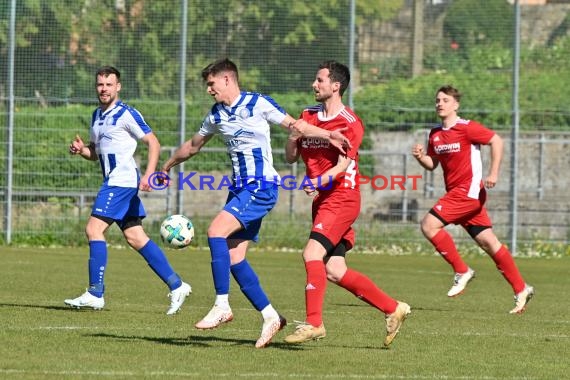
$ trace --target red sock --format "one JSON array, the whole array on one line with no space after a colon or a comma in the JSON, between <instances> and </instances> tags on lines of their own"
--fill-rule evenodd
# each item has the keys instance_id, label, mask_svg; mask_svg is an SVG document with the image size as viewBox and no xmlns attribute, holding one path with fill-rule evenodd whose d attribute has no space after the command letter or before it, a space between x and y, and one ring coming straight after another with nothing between
<instances>
[{"instance_id":1,"label":"red sock","mask_svg":"<svg viewBox=\"0 0 570 380\"><path fill-rule=\"evenodd\" d=\"M468 267L461 258L454 243L452 238L449 233L445 229L441 229L430 241L435 248L442 257L446 261L451 265L456 273L465 273L468 271Z\"/></svg>"},{"instance_id":2,"label":"red sock","mask_svg":"<svg viewBox=\"0 0 570 380\"><path fill-rule=\"evenodd\" d=\"M522 291L525 287L525 283L513 259L511 254L507 248L503 245L492 257L495 263L497 268L503 276L512 287L515 294L517 294Z\"/></svg>"},{"instance_id":3,"label":"red sock","mask_svg":"<svg viewBox=\"0 0 570 380\"><path fill-rule=\"evenodd\" d=\"M369 278L365 275L349 268L338 284L352 293L357 297L383 312L386 314L391 314L397 309L397 301L386 294Z\"/></svg>"},{"instance_id":4,"label":"red sock","mask_svg":"<svg viewBox=\"0 0 570 380\"><path fill-rule=\"evenodd\" d=\"M316 327L320 326L323 323L322 318L322 314L327 282L325 265L322 260L314 260L305 262L305 266L307 275L306 280L305 298L306 302L306 322Z\"/></svg>"}]
</instances>

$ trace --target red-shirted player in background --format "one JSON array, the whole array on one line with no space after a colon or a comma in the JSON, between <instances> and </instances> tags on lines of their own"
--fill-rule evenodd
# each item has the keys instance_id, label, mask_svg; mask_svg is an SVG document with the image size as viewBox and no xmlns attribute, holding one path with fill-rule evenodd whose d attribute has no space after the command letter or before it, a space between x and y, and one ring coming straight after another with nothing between
<instances>
[{"instance_id":1,"label":"red-shirted player in background","mask_svg":"<svg viewBox=\"0 0 570 380\"><path fill-rule=\"evenodd\" d=\"M421 222L421 231L441 255L453 268L455 272L454 283L448 293L449 298L462 293L469 282L475 277L475 272L462 260L450 235L444 228L447 224L457 224L462 226L477 243L494 261L498 269L513 289L515 296L515 307L509 312L512 314L524 312L526 305L534 294L534 288L525 283L507 247L501 244L492 230L492 224L485 207L486 195L485 187L493 188L498 180L500 164L503 152L503 141L497 134L476 122L460 118L457 114L460 104L461 93L452 86L443 86L436 93L435 106L442 123L430 131L427 154L422 144L415 144L411 153L426 170L433 170L441 163L447 193L443 196L425 216ZM490 146L491 159L489 174L483 179L480 149L481 144Z\"/></svg>"},{"instance_id":2,"label":"red-shirted player in background","mask_svg":"<svg viewBox=\"0 0 570 380\"><path fill-rule=\"evenodd\" d=\"M361 198L358 183L358 149L362 141L364 130L363 123L355 113L342 103L342 96L350 81L350 73L348 67L335 61L328 61L319 65L315 80L312 85L316 100L322 104L305 109L302 113L301 119L319 127L331 131L340 129L349 140L351 145L345 156L325 140L310 138L302 138L292 132L286 146L286 158L289 163L296 162L301 156L306 166L306 177L310 179L313 186L307 186L304 190L309 195L314 196L312 207L312 227L308 242L302 252L307 275L305 288L306 314L305 322L299 325L295 331L284 339L289 343L300 343L325 337L326 333L323 323L323 303L328 280L342 287L385 314L386 328L385 346L389 346L397 334L403 321L410 312L410 305L396 301L381 290L365 275L347 267L344 255L354 246L355 235L352 225L360 213Z\"/></svg>"}]
</instances>

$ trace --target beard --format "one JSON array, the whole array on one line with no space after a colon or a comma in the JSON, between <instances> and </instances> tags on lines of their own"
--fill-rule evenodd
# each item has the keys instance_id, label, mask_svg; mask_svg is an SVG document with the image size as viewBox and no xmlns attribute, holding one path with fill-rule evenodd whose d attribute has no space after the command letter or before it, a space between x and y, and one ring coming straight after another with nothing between
<instances>
[{"instance_id":1,"label":"beard","mask_svg":"<svg viewBox=\"0 0 570 380\"><path fill-rule=\"evenodd\" d=\"M114 102L115 102L116 98L116 96L107 95L101 96L101 95L98 97L99 103L102 106L108 106Z\"/></svg>"},{"instance_id":2,"label":"beard","mask_svg":"<svg viewBox=\"0 0 570 380\"><path fill-rule=\"evenodd\" d=\"M317 102L323 102L330 98L330 96L328 96L325 94L320 93L316 93L315 92L314 97Z\"/></svg>"}]
</instances>

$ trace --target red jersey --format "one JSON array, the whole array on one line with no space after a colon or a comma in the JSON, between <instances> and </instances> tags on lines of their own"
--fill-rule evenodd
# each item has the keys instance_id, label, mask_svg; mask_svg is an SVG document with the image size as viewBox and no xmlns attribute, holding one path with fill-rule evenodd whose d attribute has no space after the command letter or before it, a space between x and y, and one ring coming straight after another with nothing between
<instances>
[{"instance_id":1,"label":"red jersey","mask_svg":"<svg viewBox=\"0 0 570 380\"><path fill-rule=\"evenodd\" d=\"M348 139L352 147L347 150L347 157L353 160L346 170L344 175L341 181L335 181L331 189L344 188L358 189L358 150L362 142L364 131L364 126L360 118L349 108L345 106L337 115L331 118L325 118L322 113L322 105L315 106L306 108L301 114L301 118L311 124L326 130L333 131L341 128L348 127L343 133ZM303 137L297 140L298 148L306 167L306 175L310 178L317 178L336 165L338 161L339 151L326 140L318 138ZM324 185L325 188L330 189L329 185Z\"/></svg>"},{"instance_id":2,"label":"red jersey","mask_svg":"<svg viewBox=\"0 0 570 380\"><path fill-rule=\"evenodd\" d=\"M437 159L440 163L443 170L445 185L448 192L454 189L466 194L469 198L478 199L480 190L483 186L482 179L482 163L480 149L480 144L487 144L495 134L493 131L476 122L459 118L453 126L446 129L441 124L430 131L427 154Z\"/></svg>"}]
</instances>

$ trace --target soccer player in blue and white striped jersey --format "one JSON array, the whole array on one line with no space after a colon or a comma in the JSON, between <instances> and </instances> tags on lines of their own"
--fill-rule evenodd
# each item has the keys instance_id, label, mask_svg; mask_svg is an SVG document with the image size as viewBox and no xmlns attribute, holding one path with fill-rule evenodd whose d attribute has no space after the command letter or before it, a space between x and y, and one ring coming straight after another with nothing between
<instances>
[{"instance_id":1,"label":"soccer player in blue and white striped jersey","mask_svg":"<svg viewBox=\"0 0 570 380\"><path fill-rule=\"evenodd\" d=\"M230 188L225 207L212 221L207 232L211 256L211 264L216 297L212 308L203 319L194 325L199 329L212 329L232 320L233 316L229 301L230 273L239 285L241 290L256 310L260 311L264 320L260 336L255 345L258 349L267 346L278 331L286 325L286 320L275 310L261 286L258 277L246 258L249 241L257 241L263 218L270 212L277 202L280 178L273 165L270 132L271 125L279 125L306 136L323 138L342 149L348 140L338 131L332 132L324 130L292 117L270 97L259 93L241 91L237 66L228 59L221 59L210 64L201 72L209 94L214 98L215 103L203 121L200 129L191 139L182 144L162 166L162 171L168 173L170 169L194 156L216 134L221 135L231 159L233 184Z\"/></svg>"},{"instance_id":2,"label":"soccer player in blue and white striped jersey","mask_svg":"<svg viewBox=\"0 0 570 380\"><path fill-rule=\"evenodd\" d=\"M182 281L179 275L175 273L162 250L147 235L142 226L142 220L146 215L142 202L138 195L138 191L152 191L148 180L156 170L160 151L160 143L144 119L140 112L122 102L118 97L121 89L120 72L115 68L108 65L98 70L95 77L99 105L93 113L90 131L90 143L86 145L78 135L69 146L70 153L92 161L99 161L102 169L103 181L96 198L85 230L89 243L89 286L86 292L77 298L64 300L65 304L77 308L89 308L97 310L104 308L104 275L107 268L107 245L105 239L105 233L111 224L116 223L122 231L127 243L141 254L150 267L170 289L171 305L166 314L171 315L177 312L191 291L190 285ZM133 156L137 147L138 139L148 146L148 161L145 172L142 177Z\"/></svg>"}]
</instances>

